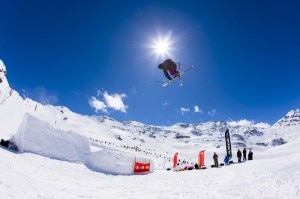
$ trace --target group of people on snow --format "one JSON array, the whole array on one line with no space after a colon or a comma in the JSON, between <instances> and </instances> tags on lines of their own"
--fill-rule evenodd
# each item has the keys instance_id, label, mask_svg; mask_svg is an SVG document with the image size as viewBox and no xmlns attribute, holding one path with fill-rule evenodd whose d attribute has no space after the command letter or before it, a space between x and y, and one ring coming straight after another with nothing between
<instances>
[{"instance_id":1,"label":"group of people on snow","mask_svg":"<svg viewBox=\"0 0 300 199\"><path fill-rule=\"evenodd\" d=\"M241 161L243 157L243 161L246 161L247 160L246 156L247 158L247 151L245 147L241 153L241 151L239 148L237 152L238 162L242 162ZM253 160L253 151L252 153L251 149L249 149L248 158L248 160Z\"/></svg>"},{"instance_id":2,"label":"group of people on snow","mask_svg":"<svg viewBox=\"0 0 300 199\"><path fill-rule=\"evenodd\" d=\"M0 144L0 146L10 149L16 151L18 151L18 148L12 140L7 140L1 139Z\"/></svg>"},{"instance_id":3,"label":"group of people on snow","mask_svg":"<svg viewBox=\"0 0 300 199\"><path fill-rule=\"evenodd\" d=\"M237 154L238 162L242 162L242 157L244 162L245 161L247 160L246 156L247 158L247 151L245 147L242 152L240 151L242 150L238 149ZM218 156L216 152L214 152L213 157L214 163L213 167L219 167ZM229 164L230 160L231 157L228 155L226 155L224 159L224 163L227 165ZM248 154L248 160L253 160L253 153L250 148Z\"/></svg>"}]
</instances>

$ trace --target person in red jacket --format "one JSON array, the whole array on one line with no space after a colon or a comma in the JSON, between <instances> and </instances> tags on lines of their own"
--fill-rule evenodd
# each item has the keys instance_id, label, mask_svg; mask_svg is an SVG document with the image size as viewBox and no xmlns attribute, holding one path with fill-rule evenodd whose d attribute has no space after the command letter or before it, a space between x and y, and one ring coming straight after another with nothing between
<instances>
[{"instance_id":1,"label":"person in red jacket","mask_svg":"<svg viewBox=\"0 0 300 199\"><path fill-rule=\"evenodd\" d=\"M158 68L163 70L164 74L165 75L167 79L171 81L172 79L170 75L174 76L172 77L174 78L179 77L180 79L180 73L181 72L177 71L177 64L170 59L165 60L163 63L162 63L158 65Z\"/></svg>"}]
</instances>

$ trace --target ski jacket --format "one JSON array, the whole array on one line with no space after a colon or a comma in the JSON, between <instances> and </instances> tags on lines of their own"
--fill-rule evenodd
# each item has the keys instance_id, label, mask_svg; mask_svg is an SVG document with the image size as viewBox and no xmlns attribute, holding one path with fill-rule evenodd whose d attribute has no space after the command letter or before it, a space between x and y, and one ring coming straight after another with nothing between
<instances>
[{"instance_id":1,"label":"ski jacket","mask_svg":"<svg viewBox=\"0 0 300 199\"><path fill-rule=\"evenodd\" d=\"M227 155L226 157L225 155L224 162L226 164L228 164L230 159L231 158Z\"/></svg>"},{"instance_id":2,"label":"ski jacket","mask_svg":"<svg viewBox=\"0 0 300 199\"><path fill-rule=\"evenodd\" d=\"M248 160L252 160L253 158L253 152L251 151L249 151L248 158Z\"/></svg>"},{"instance_id":3,"label":"ski jacket","mask_svg":"<svg viewBox=\"0 0 300 199\"><path fill-rule=\"evenodd\" d=\"M162 63L159 65L159 69L160 68L163 70L164 74L165 75L167 79L172 80L172 79L169 74L168 71L172 74L171 75L177 74L176 73L177 66L176 63L171 60L172 59L168 59L166 60Z\"/></svg>"},{"instance_id":4,"label":"ski jacket","mask_svg":"<svg viewBox=\"0 0 300 199\"><path fill-rule=\"evenodd\" d=\"M237 157L240 157L238 158L242 157L242 154L240 150L238 150L237 155Z\"/></svg>"},{"instance_id":5,"label":"ski jacket","mask_svg":"<svg viewBox=\"0 0 300 199\"><path fill-rule=\"evenodd\" d=\"M214 160L217 160L218 159L218 155L216 154L214 154L213 157Z\"/></svg>"}]
</instances>

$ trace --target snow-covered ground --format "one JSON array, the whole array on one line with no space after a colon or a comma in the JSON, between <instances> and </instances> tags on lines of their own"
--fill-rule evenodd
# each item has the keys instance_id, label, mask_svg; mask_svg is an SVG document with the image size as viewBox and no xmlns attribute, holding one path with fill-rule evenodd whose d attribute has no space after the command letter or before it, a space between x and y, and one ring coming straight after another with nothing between
<instances>
[{"instance_id":1,"label":"snow-covered ground","mask_svg":"<svg viewBox=\"0 0 300 199\"><path fill-rule=\"evenodd\" d=\"M196 170L177 172L162 170L156 170L152 173L147 175L110 175L92 171L82 164L78 164L65 161L59 161L49 158L29 153L17 154L9 152L5 150L0 150L1 164L0 184L1 198L115 198L247 198L251 199L256 198L300 198L300 166L299 168L300 156L299 149L300 139L291 144L286 144L256 155L255 160L214 169L210 168L203 170Z\"/></svg>"},{"instance_id":2,"label":"snow-covered ground","mask_svg":"<svg viewBox=\"0 0 300 199\"><path fill-rule=\"evenodd\" d=\"M291 111L274 125L270 125L243 120L234 122L211 122L195 124L175 124L169 127L152 126L133 121L122 122L106 117L86 116L74 113L65 107L45 106L30 99L24 99L15 91L10 88L4 72L0 72L1 81L0 86L0 139L10 139L15 142L19 149L17 153L0 147L0 198L121 198L250 198L300 198L300 155L299 148L300 140L299 136L300 130L300 110ZM237 148L251 148L254 153L254 160L230 165L219 168L209 168L213 163L212 156L213 152L217 152L221 163L225 155L224 131L230 128L233 152L233 160L236 161L236 154ZM179 159L187 161L187 165L191 165L198 161L198 154L200 150L205 150L205 163L207 169L176 172L165 170L173 165L172 159L175 152L179 152ZM144 175L133 175L133 167L135 158L138 162L150 163L151 173ZM0 60L0 69L6 70L4 65Z\"/></svg>"}]
</instances>

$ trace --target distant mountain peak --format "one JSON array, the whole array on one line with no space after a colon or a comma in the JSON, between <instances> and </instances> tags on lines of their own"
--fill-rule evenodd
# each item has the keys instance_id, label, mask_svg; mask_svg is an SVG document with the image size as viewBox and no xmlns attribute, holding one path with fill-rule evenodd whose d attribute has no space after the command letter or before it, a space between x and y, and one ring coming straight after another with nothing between
<instances>
[{"instance_id":1,"label":"distant mountain peak","mask_svg":"<svg viewBox=\"0 0 300 199\"><path fill-rule=\"evenodd\" d=\"M4 95L10 92L9 84L6 77L7 73L7 71L5 65L1 59L0 60L0 95ZM0 102L1 104L1 100Z\"/></svg>"},{"instance_id":2,"label":"distant mountain peak","mask_svg":"<svg viewBox=\"0 0 300 199\"><path fill-rule=\"evenodd\" d=\"M273 126L293 126L300 125L300 109L295 109L297 110L292 110L288 112L285 116L276 122Z\"/></svg>"}]
</instances>

